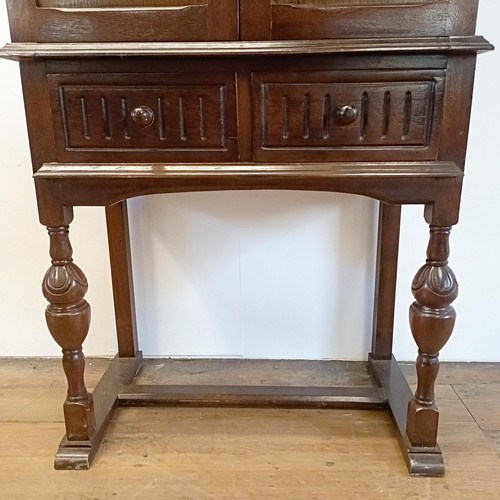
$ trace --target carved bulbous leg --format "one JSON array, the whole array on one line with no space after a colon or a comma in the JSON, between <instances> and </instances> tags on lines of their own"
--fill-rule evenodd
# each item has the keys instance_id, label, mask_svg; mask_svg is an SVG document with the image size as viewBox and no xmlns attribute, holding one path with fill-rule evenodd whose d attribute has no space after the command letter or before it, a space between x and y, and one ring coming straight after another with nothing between
<instances>
[{"instance_id":1,"label":"carved bulbous leg","mask_svg":"<svg viewBox=\"0 0 500 500\"><path fill-rule=\"evenodd\" d=\"M450 227L439 227L431 226L426 264L418 270L412 285L412 292L416 300L410 307L410 324L412 333L419 350L416 366L417 372L417 388L414 396L408 403L407 434L412 446L436 447L439 414L435 401L434 388L439 368L439 352L449 339L453 330L456 314L451 304L458 296L458 285L454 273L448 266Z\"/></svg>"},{"instance_id":2,"label":"carved bulbous leg","mask_svg":"<svg viewBox=\"0 0 500 500\"><path fill-rule=\"evenodd\" d=\"M45 297L49 302L46 312L46 320L51 335L63 350L63 366L68 382L67 398L64 404L64 411L67 439L71 441L85 441L90 439L95 429L95 417L92 396L87 391L84 381L84 373L85 359L82 350L82 345L87 335L90 323L90 306L84 299L88 287L86 278L83 273L73 262L68 226L49 227L50 245L50 252L52 263L44 278L42 288Z\"/></svg>"}]
</instances>

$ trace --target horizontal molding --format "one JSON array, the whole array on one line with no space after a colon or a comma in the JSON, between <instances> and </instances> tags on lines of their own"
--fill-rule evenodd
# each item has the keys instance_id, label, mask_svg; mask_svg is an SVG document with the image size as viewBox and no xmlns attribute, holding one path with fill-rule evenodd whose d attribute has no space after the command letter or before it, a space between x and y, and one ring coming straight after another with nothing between
<instances>
[{"instance_id":1,"label":"horizontal molding","mask_svg":"<svg viewBox=\"0 0 500 500\"><path fill-rule=\"evenodd\" d=\"M462 177L463 173L454 162L396 162L392 163L362 162L338 162L299 164L295 163L285 164L256 164L252 163L236 164L230 163L204 164L100 164L96 165L86 164L75 164L45 163L35 174L35 178L45 179L82 178L163 178L222 177L262 176L271 177L340 177L410 177L445 178Z\"/></svg>"},{"instance_id":2,"label":"horizontal molding","mask_svg":"<svg viewBox=\"0 0 500 500\"><path fill-rule=\"evenodd\" d=\"M265 41L225 42L119 42L105 43L101 42L89 43L9 43L0 50L0 58L20 61L25 58L68 58L111 57L139 57L143 56L168 57L196 57L267 56L312 54L375 53L416 53L481 52L493 50L493 46L481 36L452 36L447 37L395 38L376 38L354 39Z\"/></svg>"},{"instance_id":3,"label":"horizontal molding","mask_svg":"<svg viewBox=\"0 0 500 500\"><path fill-rule=\"evenodd\" d=\"M34 175L37 191L43 199L58 206L107 206L132 197L164 193L196 192L209 191L278 189L282 190L325 191L363 195L389 203L406 204L431 204L459 187L463 173L453 162L409 162L393 163L331 162L333 163L243 164L216 163L208 164L63 164L56 163L43 165Z\"/></svg>"}]
</instances>

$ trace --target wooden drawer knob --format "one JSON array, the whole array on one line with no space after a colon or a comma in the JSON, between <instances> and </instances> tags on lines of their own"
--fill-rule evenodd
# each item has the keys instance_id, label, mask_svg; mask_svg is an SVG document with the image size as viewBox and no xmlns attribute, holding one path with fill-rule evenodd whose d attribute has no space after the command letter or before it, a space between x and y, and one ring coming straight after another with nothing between
<instances>
[{"instance_id":1,"label":"wooden drawer knob","mask_svg":"<svg viewBox=\"0 0 500 500\"><path fill-rule=\"evenodd\" d=\"M145 106L140 106L135 108L131 111L131 115L132 119L136 125L146 128L152 125L155 119L154 113L149 107Z\"/></svg>"},{"instance_id":2,"label":"wooden drawer knob","mask_svg":"<svg viewBox=\"0 0 500 500\"><path fill-rule=\"evenodd\" d=\"M358 115L358 110L355 106L351 105L343 105L336 110L336 117L338 122L343 125L347 125L353 123L357 119Z\"/></svg>"}]
</instances>

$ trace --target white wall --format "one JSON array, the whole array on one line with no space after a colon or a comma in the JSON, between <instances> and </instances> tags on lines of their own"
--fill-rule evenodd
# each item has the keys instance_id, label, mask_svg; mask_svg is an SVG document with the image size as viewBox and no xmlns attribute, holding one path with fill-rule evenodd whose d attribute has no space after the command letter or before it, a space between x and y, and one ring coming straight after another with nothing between
<instances>
[{"instance_id":1,"label":"white wall","mask_svg":"<svg viewBox=\"0 0 500 500\"><path fill-rule=\"evenodd\" d=\"M375 203L367 199L336 194L292 192L231 192L183 194L136 199L130 203L141 349L148 355L364 359L369 349L372 307ZM461 284L461 294L455 304L458 314L455 332L440 359L500 361L500 334L496 312L500 306L500 264L500 224L493 214L498 213L497 188L500 183L495 120L500 112L497 87L500 52L480 56L479 61L461 223L453 230L451 264ZM48 265L48 238L37 220L17 64L0 60L1 88L0 152L0 234L4 235L0 250L0 356L51 356L60 353L46 329L43 317L45 303L40 291L41 278ZM84 348L87 355L112 355L116 352L103 209L78 208L71 232L76 262L83 268L91 284L87 297L93 308L93 324ZM413 276L424 260L428 234L421 207L404 208L397 306L395 355L400 359L414 359L416 350L407 323L407 309L412 300L409 288ZM478 31L500 46L496 20L500 14L500 4L494 0L482 0ZM4 2L0 4L0 42L9 40Z\"/></svg>"}]
</instances>

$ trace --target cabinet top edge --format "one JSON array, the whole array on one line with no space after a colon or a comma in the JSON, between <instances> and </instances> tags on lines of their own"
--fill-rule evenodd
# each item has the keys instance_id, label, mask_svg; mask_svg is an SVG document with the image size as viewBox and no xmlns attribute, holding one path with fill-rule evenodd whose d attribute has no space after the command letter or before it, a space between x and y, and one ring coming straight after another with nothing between
<instances>
[{"instance_id":1,"label":"cabinet top edge","mask_svg":"<svg viewBox=\"0 0 500 500\"><path fill-rule=\"evenodd\" d=\"M102 57L215 57L309 55L321 55L351 53L398 53L483 52L493 50L494 46L481 36L443 36L445 37L371 38L324 40L263 41L241 42L146 42L40 43L33 42L21 43L9 43L0 49L0 58L19 61L28 58L79 58Z\"/></svg>"}]
</instances>

